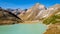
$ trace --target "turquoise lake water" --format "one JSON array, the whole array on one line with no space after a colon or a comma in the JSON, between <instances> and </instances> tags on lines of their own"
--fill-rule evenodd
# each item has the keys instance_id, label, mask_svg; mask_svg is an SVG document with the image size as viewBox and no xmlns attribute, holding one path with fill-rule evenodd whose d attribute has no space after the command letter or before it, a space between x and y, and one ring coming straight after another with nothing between
<instances>
[{"instance_id":1,"label":"turquoise lake water","mask_svg":"<svg viewBox=\"0 0 60 34\"><path fill-rule=\"evenodd\" d=\"M6 25L0 26L0 34L42 34L46 31L47 27L46 25L42 24L16 24L14 25Z\"/></svg>"}]
</instances>

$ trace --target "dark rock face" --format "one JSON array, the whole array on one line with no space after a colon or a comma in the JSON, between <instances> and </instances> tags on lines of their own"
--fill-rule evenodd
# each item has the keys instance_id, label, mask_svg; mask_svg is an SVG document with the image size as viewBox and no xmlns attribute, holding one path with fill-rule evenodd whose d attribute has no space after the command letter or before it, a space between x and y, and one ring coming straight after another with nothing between
<instances>
[{"instance_id":1,"label":"dark rock face","mask_svg":"<svg viewBox=\"0 0 60 34\"><path fill-rule=\"evenodd\" d=\"M0 25L10 24L21 23L23 22L21 19L12 13L6 10L0 10Z\"/></svg>"}]
</instances>

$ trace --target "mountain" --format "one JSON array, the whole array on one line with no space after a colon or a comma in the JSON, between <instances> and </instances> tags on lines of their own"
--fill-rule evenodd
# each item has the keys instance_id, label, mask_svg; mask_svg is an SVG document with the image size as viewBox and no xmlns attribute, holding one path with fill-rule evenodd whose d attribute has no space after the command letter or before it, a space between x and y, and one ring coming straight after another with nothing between
<instances>
[{"instance_id":1,"label":"mountain","mask_svg":"<svg viewBox=\"0 0 60 34\"><path fill-rule=\"evenodd\" d=\"M39 20L39 21L42 21L44 24L49 24L52 20L55 21L53 20L55 18L55 14L60 12L60 5L59 4L56 4L56 5L50 7L48 9L44 5L37 3L34 6L27 10L26 12L24 12L18 15L18 17L20 17L23 21L34 21L34 20ZM23 14L23 13L25 13ZM52 18L52 19L51 19ZM51 21L50 20L51 20Z\"/></svg>"},{"instance_id":2,"label":"mountain","mask_svg":"<svg viewBox=\"0 0 60 34\"><path fill-rule=\"evenodd\" d=\"M20 10L22 9L14 9L13 11L9 11L16 15L24 14L28 9Z\"/></svg>"},{"instance_id":3,"label":"mountain","mask_svg":"<svg viewBox=\"0 0 60 34\"><path fill-rule=\"evenodd\" d=\"M43 22L44 24L50 24L50 23L54 23L55 21L54 21L56 18L60 18L60 15L59 14L60 14L60 7L57 6L55 5L52 7L48 9L49 11L48 12L50 12L50 13L48 13L49 15L47 16L48 17L43 20ZM55 6L55 7L54 6ZM52 10L51 10L52 9ZM57 13L58 13L58 14ZM56 14L57 14L57 15Z\"/></svg>"},{"instance_id":4,"label":"mountain","mask_svg":"<svg viewBox=\"0 0 60 34\"><path fill-rule=\"evenodd\" d=\"M23 20L34 20L37 15L41 10L45 10L46 9L45 6L38 3L36 3L33 7L27 10L25 14L23 14L17 15Z\"/></svg>"},{"instance_id":5,"label":"mountain","mask_svg":"<svg viewBox=\"0 0 60 34\"><path fill-rule=\"evenodd\" d=\"M56 16L60 17L59 15L55 15L56 13L60 14L60 4L57 4L50 7L48 9L44 5L37 3L34 6L29 9L24 9L24 10L21 10L21 9L15 9L13 10L13 9L9 9L7 11L11 12L12 14L14 14L16 18L17 17L17 18L20 18L21 20L23 20L23 21L36 21L37 20L37 21L42 21L44 24L50 24L50 21L52 23L52 20L54 22L54 19L57 19L55 18ZM0 16L3 16L3 15L5 11L4 10L2 10L2 8L0 8L0 10L1 12L0 12ZM8 15L7 13L6 15ZM4 11L4 12L3 11ZM5 15L4 16L5 16Z\"/></svg>"},{"instance_id":6,"label":"mountain","mask_svg":"<svg viewBox=\"0 0 60 34\"><path fill-rule=\"evenodd\" d=\"M56 4L50 7L48 8L59 8L60 6L60 4Z\"/></svg>"},{"instance_id":7,"label":"mountain","mask_svg":"<svg viewBox=\"0 0 60 34\"><path fill-rule=\"evenodd\" d=\"M21 23L24 21L20 20L22 19L18 17L12 13L6 10L2 9L1 11L0 9L0 25L10 24Z\"/></svg>"},{"instance_id":8,"label":"mountain","mask_svg":"<svg viewBox=\"0 0 60 34\"><path fill-rule=\"evenodd\" d=\"M60 34L60 5L58 4L57 4L52 7L50 8L55 8L53 9L58 13L52 14L53 16L48 17L50 18L45 19L43 23L46 24L50 25L48 27L48 28L44 34ZM57 10L55 10L55 9L56 9Z\"/></svg>"},{"instance_id":9,"label":"mountain","mask_svg":"<svg viewBox=\"0 0 60 34\"><path fill-rule=\"evenodd\" d=\"M35 19L41 19L49 17L53 15L58 12L59 12L60 8L59 9L60 5L58 4L57 4L53 6L48 8L47 10L41 10L38 14Z\"/></svg>"}]
</instances>

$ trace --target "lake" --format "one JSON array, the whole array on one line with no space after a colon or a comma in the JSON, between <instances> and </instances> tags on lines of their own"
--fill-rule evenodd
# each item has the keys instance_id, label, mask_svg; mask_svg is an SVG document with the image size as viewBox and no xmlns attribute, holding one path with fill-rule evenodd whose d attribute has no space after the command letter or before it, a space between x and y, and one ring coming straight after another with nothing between
<instances>
[{"instance_id":1,"label":"lake","mask_svg":"<svg viewBox=\"0 0 60 34\"><path fill-rule=\"evenodd\" d=\"M46 31L47 27L46 25L42 24L16 24L14 25L1 25L0 28L0 34L42 34Z\"/></svg>"}]
</instances>

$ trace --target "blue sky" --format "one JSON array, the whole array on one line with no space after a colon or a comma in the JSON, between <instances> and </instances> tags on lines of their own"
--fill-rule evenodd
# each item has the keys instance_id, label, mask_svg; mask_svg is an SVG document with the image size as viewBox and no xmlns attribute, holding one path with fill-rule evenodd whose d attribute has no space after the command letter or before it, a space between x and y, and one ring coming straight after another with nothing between
<instances>
[{"instance_id":1,"label":"blue sky","mask_svg":"<svg viewBox=\"0 0 60 34\"><path fill-rule=\"evenodd\" d=\"M0 7L7 8L19 8L23 9L32 7L33 5L39 2L41 4L45 5L47 7L51 6L57 3L60 4L60 0L0 0Z\"/></svg>"}]
</instances>

